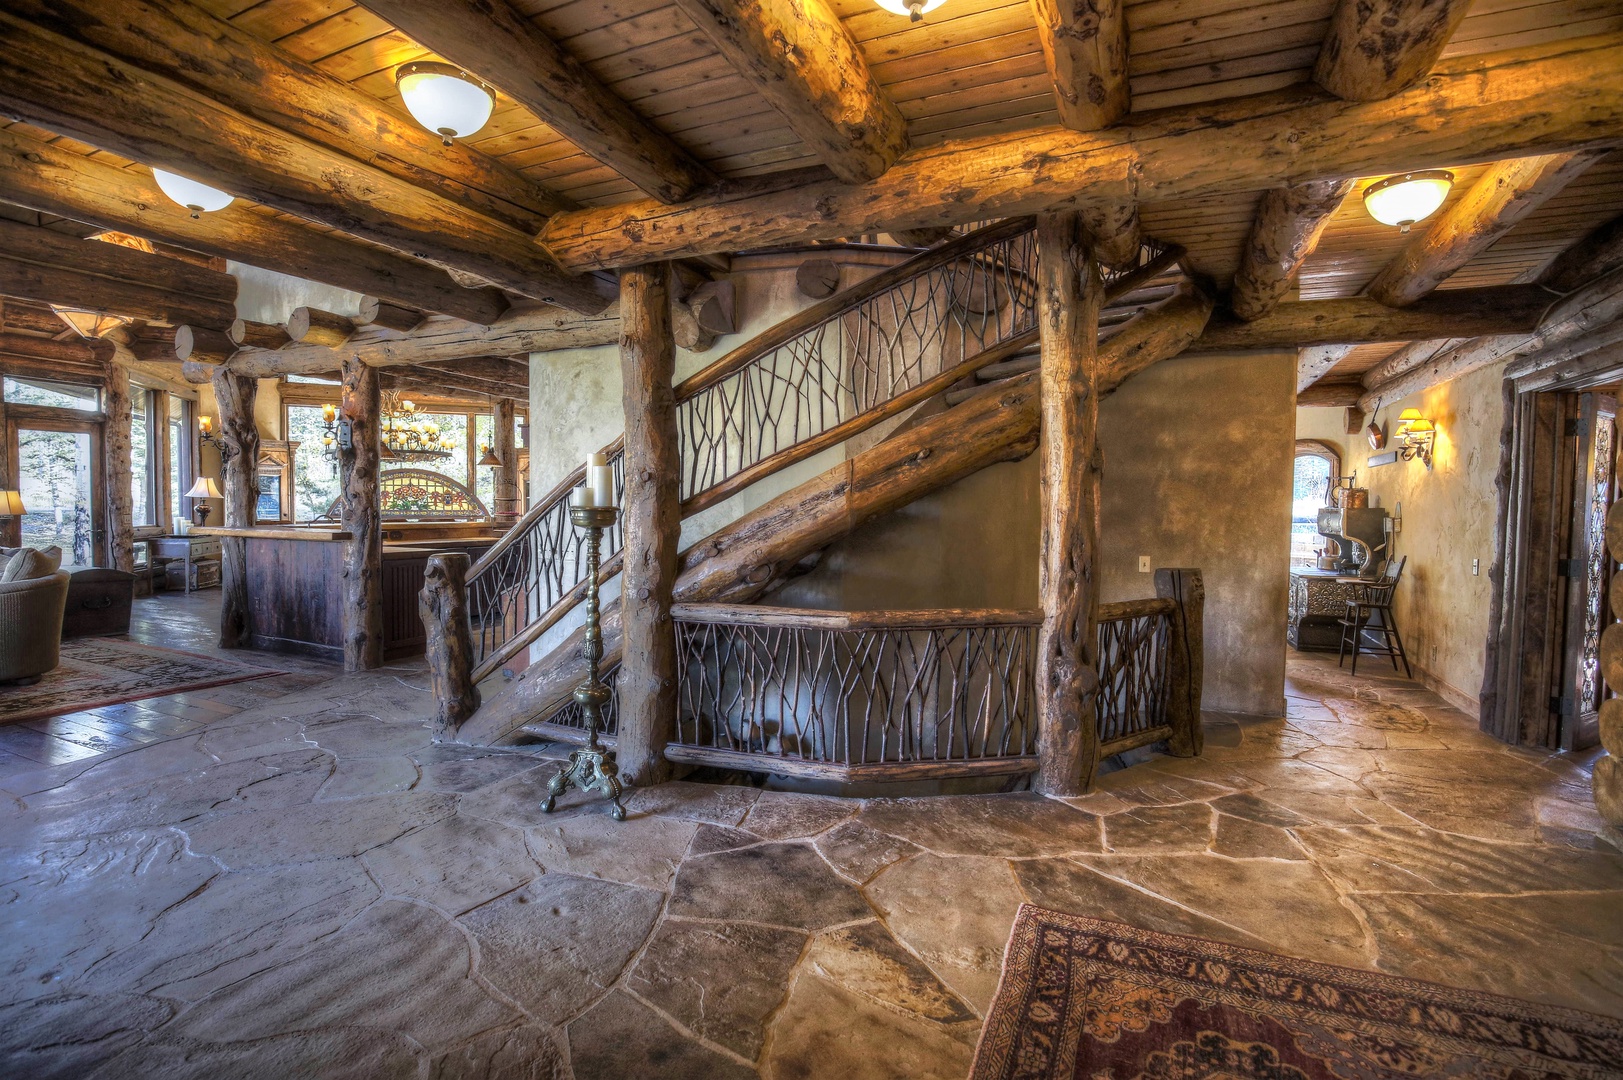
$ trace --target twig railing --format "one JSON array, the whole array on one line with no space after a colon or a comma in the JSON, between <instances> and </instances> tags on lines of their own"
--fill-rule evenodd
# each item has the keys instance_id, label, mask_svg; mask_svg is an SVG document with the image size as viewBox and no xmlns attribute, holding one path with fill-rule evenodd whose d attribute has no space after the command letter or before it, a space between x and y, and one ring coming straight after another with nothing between
<instances>
[{"instance_id":1,"label":"twig railing","mask_svg":"<svg viewBox=\"0 0 1623 1080\"><path fill-rule=\"evenodd\" d=\"M1034 221L1026 218L1000 222L927 250L798 313L721 358L674 388L682 453L681 495L684 518L722 501L753 483L838 444L926 400L982 368L1008 359L1037 342ZM579 467L542 498L477 562L468 576L469 610L484 614L473 630L476 681L485 678L537 640L582 599L580 542L568 523L568 494L584 477ZM1148 245L1137 269L1107 274L1107 298L1122 296L1162 273L1176 261L1181 249ZM618 530L605 536L600 582L619 572ZM616 470L616 499L621 489L621 442L617 440L604 450Z\"/></svg>"}]
</instances>

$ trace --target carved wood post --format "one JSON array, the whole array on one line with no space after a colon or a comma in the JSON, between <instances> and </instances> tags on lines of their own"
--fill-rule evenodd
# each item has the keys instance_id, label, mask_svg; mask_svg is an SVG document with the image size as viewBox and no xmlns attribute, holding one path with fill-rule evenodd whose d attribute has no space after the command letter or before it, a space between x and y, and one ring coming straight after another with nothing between
<instances>
[{"instance_id":1,"label":"carved wood post","mask_svg":"<svg viewBox=\"0 0 1623 1080\"><path fill-rule=\"evenodd\" d=\"M133 538L131 414L132 396L128 369L116 360L115 352L115 361L109 365L106 383L105 420L103 434L107 486L105 499L106 513L107 565L128 572L134 569Z\"/></svg>"},{"instance_id":2,"label":"carved wood post","mask_svg":"<svg viewBox=\"0 0 1623 1080\"><path fill-rule=\"evenodd\" d=\"M480 694L472 679L474 660L471 626L466 590L466 576L472 562L467 553L432 554L427 561L424 586L419 594L419 612L427 637L426 653L436 705L435 738L453 737L462 723L478 709L481 703Z\"/></svg>"},{"instance_id":3,"label":"carved wood post","mask_svg":"<svg viewBox=\"0 0 1623 1080\"><path fill-rule=\"evenodd\" d=\"M676 647L670 608L676 575L680 527L679 454L673 387L674 349L665 266L648 264L621 272L621 357L625 427L622 602L624 643L619 678L618 765L632 784L647 786L668 779L671 771L662 753L674 728L676 712Z\"/></svg>"},{"instance_id":4,"label":"carved wood post","mask_svg":"<svg viewBox=\"0 0 1623 1080\"><path fill-rule=\"evenodd\" d=\"M156 504L153 521L165 534L174 533L174 523L171 508L174 496L170 466L173 452L170 422L171 393L167 390L151 390L153 427L152 457L156 480L155 491Z\"/></svg>"},{"instance_id":5,"label":"carved wood post","mask_svg":"<svg viewBox=\"0 0 1623 1080\"><path fill-rule=\"evenodd\" d=\"M1203 675L1203 628L1204 586L1200 570L1192 568L1162 568L1155 571L1156 596L1175 600L1178 606L1170 628L1167 678L1169 684L1168 719L1174 733L1168 741L1170 752L1177 757L1197 756L1202 750L1201 702Z\"/></svg>"},{"instance_id":6,"label":"carved wood post","mask_svg":"<svg viewBox=\"0 0 1623 1080\"><path fill-rule=\"evenodd\" d=\"M381 518L380 493L380 384L377 370L353 356L343 362L342 379L341 417L351 425L351 447L340 451L340 472L342 487L342 527L352 535L346 544L343 578L343 650L345 671L350 672L380 667L383 657Z\"/></svg>"},{"instance_id":7,"label":"carved wood post","mask_svg":"<svg viewBox=\"0 0 1623 1080\"><path fill-rule=\"evenodd\" d=\"M501 464L495 471L493 478L493 514L508 524L519 515L518 458L515 446L515 407L512 399L502 398L493 401L493 434L492 447Z\"/></svg>"},{"instance_id":8,"label":"carved wood post","mask_svg":"<svg viewBox=\"0 0 1623 1080\"><path fill-rule=\"evenodd\" d=\"M1040 763L1035 785L1052 795L1077 795L1091 788L1097 764L1098 653L1096 559L1099 531L1099 460L1097 442L1097 324L1103 286L1098 264L1086 248L1076 212L1042 214L1038 219L1041 430L1041 497L1042 531L1039 596L1044 618L1038 635L1037 694Z\"/></svg>"},{"instance_id":9,"label":"carved wood post","mask_svg":"<svg viewBox=\"0 0 1623 1080\"><path fill-rule=\"evenodd\" d=\"M222 447L222 484L225 506L225 527L251 529L256 522L257 466L260 439L254 416L258 380L236 374L222 367L217 369L211 381L219 414L216 432ZM248 648L251 642L252 626L247 578L245 537L222 537L222 598L220 648Z\"/></svg>"}]
</instances>

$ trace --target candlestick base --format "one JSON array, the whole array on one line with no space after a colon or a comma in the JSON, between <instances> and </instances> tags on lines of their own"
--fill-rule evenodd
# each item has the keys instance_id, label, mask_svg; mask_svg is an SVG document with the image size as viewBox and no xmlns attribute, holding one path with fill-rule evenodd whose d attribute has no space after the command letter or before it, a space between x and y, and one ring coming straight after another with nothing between
<instances>
[{"instance_id":1,"label":"candlestick base","mask_svg":"<svg viewBox=\"0 0 1623 1080\"><path fill-rule=\"evenodd\" d=\"M549 795L542 805L543 813L551 813L555 807L555 800L573 786L584 792L601 791L611 802L610 813L614 820L625 822L627 813L619 798L624 788L618 778L618 769L613 752L597 748L584 747L571 752L569 761L549 782Z\"/></svg>"},{"instance_id":2,"label":"candlestick base","mask_svg":"<svg viewBox=\"0 0 1623 1080\"><path fill-rule=\"evenodd\" d=\"M609 528L616 522L618 509L612 506L602 507L572 506L569 511L571 520L574 525L581 528Z\"/></svg>"}]
</instances>

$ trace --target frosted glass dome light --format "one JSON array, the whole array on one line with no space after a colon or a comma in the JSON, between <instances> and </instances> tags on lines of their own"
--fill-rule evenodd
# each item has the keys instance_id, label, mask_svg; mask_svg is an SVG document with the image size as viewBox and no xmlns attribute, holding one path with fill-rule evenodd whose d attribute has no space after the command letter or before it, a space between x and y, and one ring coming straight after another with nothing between
<instances>
[{"instance_id":1,"label":"frosted glass dome light","mask_svg":"<svg viewBox=\"0 0 1623 1080\"><path fill-rule=\"evenodd\" d=\"M946 0L874 0L880 7L895 14L908 16L912 22L921 21L924 14L938 8Z\"/></svg>"},{"instance_id":2,"label":"frosted glass dome light","mask_svg":"<svg viewBox=\"0 0 1623 1080\"><path fill-rule=\"evenodd\" d=\"M197 218L201 213L222 210L234 201L233 195L186 177L153 167L152 174L159 187L168 198L191 211L191 216Z\"/></svg>"},{"instance_id":3,"label":"frosted glass dome light","mask_svg":"<svg viewBox=\"0 0 1623 1080\"><path fill-rule=\"evenodd\" d=\"M452 65L428 61L419 61L404 65L396 71L397 87L408 110L419 123L441 136L445 145L450 146L454 138L467 138L478 132L489 120L495 103L494 92L482 82Z\"/></svg>"},{"instance_id":4,"label":"frosted glass dome light","mask_svg":"<svg viewBox=\"0 0 1623 1080\"><path fill-rule=\"evenodd\" d=\"M1451 190L1454 178L1452 173L1442 170L1431 170L1391 176L1368 186L1362 194L1366 210L1374 219L1386 225L1397 226L1405 233L1414 224L1428 217L1442 205Z\"/></svg>"}]
</instances>

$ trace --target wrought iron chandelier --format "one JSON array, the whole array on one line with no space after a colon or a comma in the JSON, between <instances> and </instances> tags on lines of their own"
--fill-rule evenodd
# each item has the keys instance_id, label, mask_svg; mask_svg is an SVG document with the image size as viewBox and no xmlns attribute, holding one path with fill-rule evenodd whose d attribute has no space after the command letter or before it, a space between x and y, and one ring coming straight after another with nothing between
<instances>
[{"instance_id":1,"label":"wrought iron chandelier","mask_svg":"<svg viewBox=\"0 0 1623 1080\"><path fill-rule=\"evenodd\" d=\"M442 433L437 423L417 411L416 405L410 399L401 399L393 391L383 394L381 427L382 457L387 460L412 461L442 460L450 457L455 447L454 441Z\"/></svg>"}]
</instances>

